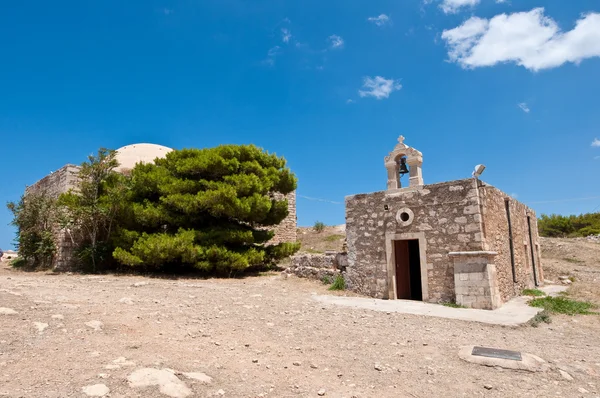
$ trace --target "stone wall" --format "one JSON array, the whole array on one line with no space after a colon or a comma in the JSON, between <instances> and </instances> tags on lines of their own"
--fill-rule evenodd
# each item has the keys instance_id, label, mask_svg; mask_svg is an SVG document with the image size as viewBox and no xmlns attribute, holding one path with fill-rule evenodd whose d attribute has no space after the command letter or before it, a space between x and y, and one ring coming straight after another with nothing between
<instances>
[{"instance_id":1,"label":"stone wall","mask_svg":"<svg viewBox=\"0 0 600 398\"><path fill-rule=\"evenodd\" d=\"M503 303L513 297L520 295L523 289L535 287L532 263L532 254L529 236L529 228L527 219L529 215L533 242L533 251L538 280L541 284L544 280L539 253L539 239L535 212L496 188L488 185L483 185L480 189L483 211L483 223L487 249L498 253L494 261L496 268L501 298ZM506 209L506 201L509 205L513 239L515 274L516 283L514 282L511 261L508 219Z\"/></svg>"},{"instance_id":2,"label":"stone wall","mask_svg":"<svg viewBox=\"0 0 600 398\"><path fill-rule=\"evenodd\" d=\"M410 188L350 196L346 198L346 222L348 253L347 281L350 289L369 296L380 298L393 298L392 279L388 270L394 261L390 255L390 242L395 239L419 239L420 250L425 254L425 258L421 258L422 278L424 277L423 300L433 302L455 300L454 287L454 263L449 257L449 252L483 250L483 236L481 228L482 215L474 179L466 179ZM408 220L404 222L400 216L403 212L408 215Z\"/></svg>"},{"instance_id":3,"label":"stone wall","mask_svg":"<svg viewBox=\"0 0 600 398\"><path fill-rule=\"evenodd\" d=\"M457 252L449 253L454 262L454 271L456 303L469 308L485 309L492 310L498 308L501 304L496 268L494 262L497 253L486 251L473 251L469 252Z\"/></svg>"},{"instance_id":4,"label":"stone wall","mask_svg":"<svg viewBox=\"0 0 600 398\"><path fill-rule=\"evenodd\" d=\"M284 272L288 274L293 274L300 277L323 281L327 277L332 283L336 276L341 275L345 270L347 263L347 257L346 253L341 253L334 252L323 254L298 254L291 257L291 266Z\"/></svg>"},{"instance_id":5,"label":"stone wall","mask_svg":"<svg viewBox=\"0 0 600 398\"><path fill-rule=\"evenodd\" d=\"M57 199L59 195L76 188L80 167L68 164L38 181L34 184L26 188L25 195L34 194L44 194ZM55 226L53 229L54 241L57 250L52 262L52 269L60 271L69 270L73 264L73 243L68 231Z\"/></svg>"},{"instance_id":6,"label":"stone wall","mask_svg":"<svg viewBox=\"0 0 600 398\"><path fill-rule=\"evenodd\" d=\"M79 170L78 166L68 164L38 181L34 184L26 188L25 195L33 193L38 194L44 193L53 198L57 198L62 193L66 192L70 189L75 188L77 181L77 177Z\"/></svg>"},{"instance_id":7,"label":"stone wall","mask_svg":"<svg viewBox=\"0 0 600 398\"><path fill-rule=\"evenodd\" d=\"M296 192L294 191L285 196L288 201L288 215L279 225L275 227L275 237L268 243L275 244L283 242L297 242L297 223L296 200ZM275 198L280 199L284 197L283 195L279 194Z\"/></svg>"}]
</instances>

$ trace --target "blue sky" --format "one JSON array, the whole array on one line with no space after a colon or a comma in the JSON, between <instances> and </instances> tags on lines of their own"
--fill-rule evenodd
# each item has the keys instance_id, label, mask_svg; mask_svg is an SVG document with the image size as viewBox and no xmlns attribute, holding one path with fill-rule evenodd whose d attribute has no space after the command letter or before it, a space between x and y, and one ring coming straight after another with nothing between
<instances>
[{"instance_id":1,"label":"blue sky","mask_svg":"<svg viewBox=\"0 0 600 398\"><path fill-rule=\"evenodd\" d=\"M393 148L399 135L424 154L423 172L425 184L469 177L474 165L482 162L488 167L481 178L532 206L539 213L582 213L600 209L600 6L596 0L493 0L249 1L233 0L23 1L5 3L0 14L0 183L0 203L18 199L25 187L67 163L79 163L100 147L116 148L136 142L151 142L177 148L253 143L285 157L299 179L298 224L311 226L317 219L331 225L344 223L344 195L386 189L386 172L382 160ZM0 209L0 248L12 246L11 215L3 205Z\"/></svg>"}]
</instances>

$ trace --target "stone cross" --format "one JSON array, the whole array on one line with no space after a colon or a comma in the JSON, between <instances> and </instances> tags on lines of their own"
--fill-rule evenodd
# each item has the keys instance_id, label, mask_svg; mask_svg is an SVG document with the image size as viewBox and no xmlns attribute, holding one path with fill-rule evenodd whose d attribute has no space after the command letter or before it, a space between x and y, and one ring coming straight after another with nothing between
<instances>
[{"instance_id":1,"label":"stone cross","mask_svg":"<svg viewBox=\"0 0 600 398\"><path fill-rule=\"evenodd\" d=\"M405 137L402 135L400 135L398 139L399 144L403 145L404 143Z\"/></svg>"}]
</instances>

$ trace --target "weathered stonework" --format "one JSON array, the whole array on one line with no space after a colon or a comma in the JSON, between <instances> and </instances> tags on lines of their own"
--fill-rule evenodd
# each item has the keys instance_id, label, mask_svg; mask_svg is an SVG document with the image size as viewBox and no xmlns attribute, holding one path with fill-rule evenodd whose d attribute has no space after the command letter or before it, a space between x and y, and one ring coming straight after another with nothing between
<instances>
[{"instance_id":1,"label":"weathered stonework","mask_svg":"<svg viewBox=\"0 0 600 398\"><path fill-rule=\"evenodd\" d=\"M291 257L291 266L286 269L285 273L289 274L293 274L300 277L323 281L324 279L328 279L332 282L338 275L342 276L347 264L346 253L340 253L335 252L323 254L299 254Z\"/></svg>"},{"instance_id":2,"label":"weathered stonework","mask_svg":"<svg viewBox=\"0 0 600 398\"><path fill-rule=\"evenodd\" d=\"M287 199L288 203L288 216L279 224L274 228L275 235L269 243L274 244L285 242L297 242L297 224L296 201L296 192L294 191L284 196L281 194L276 194L276 199L280 200L283 198Z\"/></svg>"},{"instance_id":3,"label":"weathered stonework","mask_svg":"<svg viewBox=\"0 0 600 398\"><path fill-rule=\"evenodd\" d=\"M388 190L374 193L353 195L346 198L346 226L348 253L347 283L350 289L376 298L393 299L397 298L396 275L395 241L418 240L420 264L420 288L424 302L456 301L468 307L494 309L526 288L531 287L544 280L539 255L539 242L535 212L493 187L473 178L428 185L423 185L420 168L418 179L412 179L409 187L400 189L400 183L389 182L396 170L391 162L396 160L394 153L417 157L419 168L423 160L419 152L406 147L402 140L392 154L385 159L388 172ZM510 210L515 275L513 279L508 220L506 202ZM535 282L533 275L533 261L537 271Z\"/></svg>"}]
</instances>

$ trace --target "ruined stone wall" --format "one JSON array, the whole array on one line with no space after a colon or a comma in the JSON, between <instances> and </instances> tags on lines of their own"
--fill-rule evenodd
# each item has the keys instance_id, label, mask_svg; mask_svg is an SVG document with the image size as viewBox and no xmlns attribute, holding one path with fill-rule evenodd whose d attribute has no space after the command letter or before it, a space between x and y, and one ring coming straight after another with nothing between
<instances>
[{"instance_id":1,"label":"ruined stone wall","mask_svg":"<svg viewBox=\"0 0 600 398\"><path fill-rule=\"evenodd\" d=\"M26 188L25 195L34 194L34 195L43 194L56 199L61 194L76 188L80 167L68 164L38 181L34 184ZM54 241L57 249L51 265L53 269L63 271L68 270L72 267L74 258L73 253L73 243L68 231L60 229L57 225L53 229Z\"/></svg>"},{"instance_id":2,"label":"ruined stone wall","mask_svg":"<svg viewBox=\"0 0 600 398\"><path fill-rule=\"evenodd\" d=\"M38 181L34 184L26 188L25 194L39 194L44 193L53 198L57 198L62 193L66 192L70 189L74 188L77 182L77 177L79 170L78 166L68 164Z\"/></svg>"},{"instance_id":3,"label":"ruined stone wall","mask_svg":"<svg viewBox=\"0 0 600 398\"><path fill-rule=\"evenodd\" d=\"M288 216L278 225L274 228L275 232L275 237L268 243L275 244L286 242L297 242L297 222L296 199L296 192L294 191L285 196L285 197L288 200ZM279 200L284 197L281 193L275 196Z\"/></svg>"},{"instance_id":4,"label":"ruined stone wall","mask_svg":"<svg viewBox=\"0 0 600 398\"><path fill-rule=\"evenodd\" d=\"M331 252L333 253L315 254L302 253L291 257L291 265L284 272L290 274L305 278L313 279L322 281L326 278L331 282L346 269L347 261L347 257L346 253Z\"/></svg>"},{"instance_id":5,"label":"ruined stone wall","mask_svg":"<svg viewBox=\"0 0 600 398\"><path fill-rule=\"evenodd\" d=\"M521 293L524 288L534 288L534 282L527 216L530 217L531 228L534 246L533 251L535 258L535 262L539 282L543 281L539 251L539 239L535 212L495 187L485 185L480 188L482 202L484 227L487 249L498 253L494 260L496 268L498 283L502 301L505 302ZM505 204L507 200L509 204L513 238L516 284L513 280L510 251L508 218Z\"/></svg>"},{"instance_id":6,"label":"ruined stone wall","mask_svg":"<svg viewBox=\"0 0 600 398\"><path fill-rule=\"evenodd\" d=\"M350 289L376 298L389 298L388 257L389 238L399 234L401 239L411 239L421 235L420 246L425 245L426 258L421 260L421 266L427 268L426 272L428 292L423 300L435 302L454 300L454 266L448 252L483 250L483 237L481 229L482 218L474 179L466 179L423 186L415 189L410 188L350 196L346 198L346 223L348 255L347 281ZM405 208L414 216L407 223L397 219L397 214Z\"/></svg>"}]
</instances>

